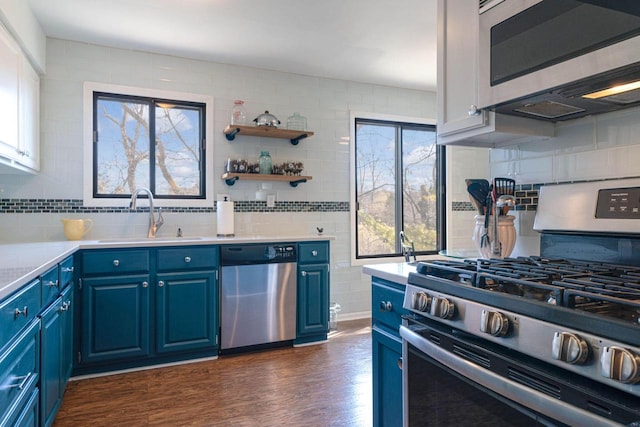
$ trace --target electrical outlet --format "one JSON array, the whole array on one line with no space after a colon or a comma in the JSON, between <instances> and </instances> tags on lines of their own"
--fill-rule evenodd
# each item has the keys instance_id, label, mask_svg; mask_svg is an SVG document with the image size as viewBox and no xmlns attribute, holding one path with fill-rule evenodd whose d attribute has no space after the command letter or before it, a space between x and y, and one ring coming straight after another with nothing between
<instances>
[{"instance_id":1,"label":"electrical outlet","mask_svg":"<svg viewBox=\"0 0 640 427\"><path fill-rule=\"evenodd\" d=\"M226 198L229 202L230 200L230 196L229 194L219 193L218 192L216 201L224 201L226 196Z\"/></svg>"},{"instance_id":2,"label":"electrical outlet","mask_svg":"<svg viewBox=\"0 0 640 427\"><path fill-rule=\"evenodd\" d=\"M267 207L270 208L274 208L275 206L275 202L276 196L272 194L268 195L267 196Z\"/></svg>"}]
</instances>

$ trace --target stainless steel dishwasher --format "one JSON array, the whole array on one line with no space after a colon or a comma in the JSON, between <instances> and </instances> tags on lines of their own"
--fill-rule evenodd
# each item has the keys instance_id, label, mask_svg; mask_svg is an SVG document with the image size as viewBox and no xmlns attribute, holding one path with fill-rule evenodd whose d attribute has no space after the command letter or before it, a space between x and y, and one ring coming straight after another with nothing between
<instances>
[{"instance_id":1,"label":"stainless steel dishwasher","mask_svg":"<svg viewBox=\"0 0 640 427\"><path fill-rule=\"evenodd\" d=\"M236 349L243 347L277 343L295 339L296 332L296 244L249 244L221 246L221 350Z\"/></svg>"}]
</instances>

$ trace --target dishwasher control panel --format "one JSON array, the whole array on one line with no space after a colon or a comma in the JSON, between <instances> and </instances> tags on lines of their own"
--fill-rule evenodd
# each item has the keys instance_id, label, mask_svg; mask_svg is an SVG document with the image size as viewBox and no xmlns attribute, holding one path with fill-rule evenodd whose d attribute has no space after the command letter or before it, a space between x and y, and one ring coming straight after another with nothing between
<instances>
[{"instance_id":1,"label":"dishwasher control panel","mask_svg":"<svg viewBox=\"0 0 640 427\"><path fill-rule=\"evenodd\" d=\"M221 257L221 263L223 266L260 264L274 263L296 262L297 256L297 245L294 243L287 243L283 244L258 244L236 245L222 246L220 251Z\"/></svg>"}]
</instances>

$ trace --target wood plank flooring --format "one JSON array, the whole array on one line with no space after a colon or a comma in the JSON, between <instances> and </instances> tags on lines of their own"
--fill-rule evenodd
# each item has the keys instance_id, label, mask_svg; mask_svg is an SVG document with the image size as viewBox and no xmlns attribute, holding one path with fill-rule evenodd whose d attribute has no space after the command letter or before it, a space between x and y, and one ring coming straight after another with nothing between
<instances>
[{"instance_id":1,"label":"wood plank flooring","mask_svg":"<svg viewBox=\"0 0 640 427\"><path fill-rule=\"evenodd\" d=\"M69 383L54 427L79 426L243 426L368 427L372 422L371 319L339 322L337 332L332 332L328 343L296 348L282 348L247 354L223 356L215 360L75 381Z\"/></svg>"}]
</instances>

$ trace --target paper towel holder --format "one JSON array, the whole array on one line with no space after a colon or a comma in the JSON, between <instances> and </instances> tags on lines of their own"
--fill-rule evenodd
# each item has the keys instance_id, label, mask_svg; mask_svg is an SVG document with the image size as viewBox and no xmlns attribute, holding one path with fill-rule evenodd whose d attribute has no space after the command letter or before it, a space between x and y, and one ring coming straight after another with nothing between
<instances>
[{"instance_id":1,"label":"paper towel holder","mask_svg":"<svg viewBox=\"0 0 640 427\"><path fill-rule=\"evenodd\" d=\"M233 203L229 201L229 197L225 195L222 201L217 201L217 229L218 227L217 237L235 237L234 231L233 208ZM231 207L230 218L225 218L226 221L230 222L230 225L228 222L224 228L222 225L222 221L223 217L222 206L223 202L224 204L231 203ZM227 210L227 216L229 213Z\"/></svg>"}]
</instances>

